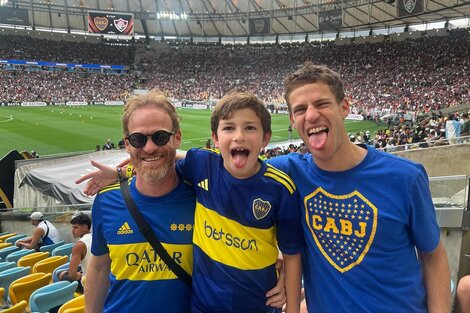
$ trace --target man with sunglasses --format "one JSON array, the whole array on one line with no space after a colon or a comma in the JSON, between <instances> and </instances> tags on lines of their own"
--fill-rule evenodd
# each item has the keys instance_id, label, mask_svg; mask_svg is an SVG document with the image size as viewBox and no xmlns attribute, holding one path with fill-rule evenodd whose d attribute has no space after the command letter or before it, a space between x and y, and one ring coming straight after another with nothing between
<instances>
[{"instance_id":1,"label":"man with sunglasses","mask_svg":"<svg viewBox=\"0 0 470 313\"><path fill-rule=\"evenodd\" d=\"M93 254L88 267L86 291L86 312L147 312L151 311L185 313L189 312L191 289L170 270L153 249L141 233L125 204L118 183L103 188L96 197L93 205L92 216L94 223L91 253ZM172 105L161 92L152 91L145 95L131 97L126 104L122 118L126 149L136 170L136 176L129 180L130 193L139 210L169 254L186 272L191 273L192 265L192 240L195 199L193 188L178 177L175 170L175 161L176 149L181 145L181 135L177 113Z\"/></svg>"}]
</instances>

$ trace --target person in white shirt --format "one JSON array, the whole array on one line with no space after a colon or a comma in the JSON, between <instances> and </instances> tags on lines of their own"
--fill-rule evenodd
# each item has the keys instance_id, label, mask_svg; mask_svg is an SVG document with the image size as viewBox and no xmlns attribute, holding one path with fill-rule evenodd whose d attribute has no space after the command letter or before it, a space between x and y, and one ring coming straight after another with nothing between
<instances>
[{"instance_id":1,"label":"person in white shirt","mask_svg":"<svg viewBox=\"0 0 470 313\"><path fill-rule=\"evenodd\" d=\"M44 216L42 212L33 212L30 216L31 224L36 227L33 231L32 236L17 241L16 246L28 249L34 249L38 251L41 246L53 244L61 241L61 237L59 232L55 226L51 222L44 220Z\"/></svg>"}]
</instances>

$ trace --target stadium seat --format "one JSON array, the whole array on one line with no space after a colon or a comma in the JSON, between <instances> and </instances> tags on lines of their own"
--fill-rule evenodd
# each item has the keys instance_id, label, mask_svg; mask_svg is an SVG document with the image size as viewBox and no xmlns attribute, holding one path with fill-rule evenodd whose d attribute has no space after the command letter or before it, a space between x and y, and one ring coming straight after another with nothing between
<instances>
[{"instance_id":1,"label":"stadium seat","mask_svg":"<svg viewBox=\"0 0 470 313\"><path fill-rule=\"evenodd\" d=\"M65 244L55 248L52 252L52 256L65 256L70 257L71 252L74 245L74 243L67 243Z\"/></svg>"},{"instance_id":2,"label":"stadium seat","mask_svg":"<svg viewBox=\"0 0 470 313\"><path fill-rule=\"evenodd\" d=\"M8 238L3 242L5 243L9 243L13 245L15 244L17 240L27 237L27 235L25 234L19 234Z\"/></svg>"},{"instance_id":3,"label":"stadium seat","mask_svg":"<svg viewBox=\"0 0 470 313\"><path fill-rule=\"evenodd\" d=\"M84 295L81 295L65 303L59 308L58 313L84 313L85 311L85 300Z\"/></svg>"},{"instance_id":4,"label":"stadium seat","mask_svg":"<svg viewBox=\"0 0 470 313\"><path fill-rule=\"evenodd\" d=\"M5 260L7 255L16 251L20 250L21 248L14 246L10 246L5 248L4 248L0 250L0 258L3 260Z\"/></svg>"},{"instance_id":5,"label":"stadium seat","mask_svg":"<svg viewBox=\"0 0 470 313\"><path fill-rule=\"evenodd\" d=\"M40 251L43 252L49 252L50 255L54 249L65 244L65 241L62 240L57 243L52 244L48 245L47 245L40 247Z\"/></svg>"},{"instance_id":6,"label":"stadium seat","mask_svg":"<svg viewBox=\"0 0 470 313\"><path fill-rule=\"evenodd\" d=\"M21 313L25 312L25 310L27 306L27 301L22 301L9 308L5 309L0 312L4 313Z\"/></svg>"},{"instance_id":7,"label":"stadium seat","mask_svg":"<svg viewBox=\"0 0 470 313\"><path fill-rule=\"evenodd\" d=\"M22 301L29 301L31 294L38 289L49 284L51 278L51 274L38 273L34 273L29 275L22 277L12 282L9 289L9 293L10 301L13 305Z\"/></svg>"},{"instance_id":8,"label":"stadium seat","mask_svg":"<svg viewBox=\"0 0 470 313\"><path fill-rule=\"evenodd\" d=\"M4 288L0 288L0 299L3 300L3 298L5 294L5 290ZM1 302L0 305L1 306L3 307L4 303L5 302L1 301L0 302Z\"/></svg>"},{"instance_id":9,"label":"stadium seat","mask_svg":"<svg viewBox=\"0 0 470 313\"><path fill-rule=\"evenodd\" d=\"M0 250L4 248L12 246L12 244L11 243L7 243L3 242L5 243L0 243Z\"/></svg>"},{"instance_id":10,"label":"stadium seat","mask_svg":"<svg viewBox=\"0 0 470 313\"><path fill-rule=\"evenodd\" d=\"M44 259L49 257L49 253L47 252L34 252L34 253L26 255L20 258L17 262L17 266L28 266L32 267L38 262Z\"/></svg>"},{"instance_id":11,"label":"stadium seat","mask_svg":"<svg viewBox=\"0 0 470 313\"><path fill-rule=\"evenodd\" d=\"M9 234L9 232L7 231L3 232L0 232L0 236L2 236L6 234Z\"/></svg>"},{"instance_id":12,"label":"stadium seat","mask_svg":"<svg viewBox=\"0 0 470 313\"><path fill-rule=\"evenodd\" d=\"M4 288L5 290L9 290L9 288L12 282L19 278L23 277L31 273L31 269L28 265L28 267L16 267L0 272L0 288ZM8 298L8 292L5 292L3 299L5 302Z\"/></svg>"},{"instance_id":13,"label":"stadium seat","mask_svg":"<svg viewBox=\"0 0 470 313\"><path fill-rule=\"evenodd\" d=\"M22 249L11 253L8 255L7 255L5 260L8 262L15 262L15 265L21 257L31 254L35 252L35 250L31 249Z\"/></svg>"},{"instance_id":14,"label":"stadium seat","mask_svg":"<svg viewBox=\"0 0 470 313\"><path fill-rule=\"evenodd\" d=\"M61 265L67 263L67 256L53 256L42 260L36 263L33 267L32 272L35 273L41 272L44 273L50 273L52 274L55 269Z\"/></svg>"},{"instance_id":15,"label":"stadium seat","mask_svg":"<svg viewBox=\"0 0 470 313\"><path fill-rule=\"evenodd\" d=\"M52 274L52 281L55 282L59 281L59 276L58 278L59 272L60 272L64 270L68 270L69 265L70 263L68 262L55 268Z\"/></svg>"},{"instance_id":16,"label":"stadium seat","mask_svg":"<svg viewBox=\"0 0 470 313\"><path fill-rule=\"evenodd\" d=\"M31 312L48 313L50 309L64 304L73 298L75 290L78 284L76 281L72 282L64 281L54 283L40 288L32 293L30 300L30 306Z\"/></svg>"},{"instance_id":17,"label":"stadium seat","mask_svg":"<svg viewBox=\"0 0 470 313\"><path fill-rule=\"evenodd\" d=\"M9 238L17 235L17 233L7 233L9 234L1 235L0 238L0 242L5 242L5 240Z\"/></svg>"},{"instance_id":18,"label":"stadium seat","mask_svg":"<svg viewBox=\"0 0 470 313\"><path fill-rule=\"evenodd\" d=\"M16 263L14 262L0 262L0 272L1 272L10 268L12 268L16 267Z\"/></svg>"}]
</instances>

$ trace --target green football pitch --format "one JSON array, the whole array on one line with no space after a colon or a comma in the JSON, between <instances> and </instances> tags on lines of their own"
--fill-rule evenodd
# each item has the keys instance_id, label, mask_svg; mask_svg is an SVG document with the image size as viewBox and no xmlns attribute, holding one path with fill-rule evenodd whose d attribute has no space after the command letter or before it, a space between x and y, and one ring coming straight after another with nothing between
<instances>
[{"instance_id":1,"label":"green football pitch","mask_svg":"<svg viewBox=\"0 0 470 313\"><path fill-rule=\"evenodd\" d=\"M109 137L117 145L122 135L120 117L122 110L122 106L58 106L36 107L16 107L0 107L0 158L12 150L23 151L36 150L40 156L86 151L94 151L96 145L102 146ZM186 150L190 148L204 146L206 141L211 137L210 122L210 110L178 109L178 113L182 119L181 126L183 137L183 143L181 149ZM272 126L273 134L271 143L286 141L288 137L287 129L289 124L288 115L272 115ZM378 128L372 121L347 121L346 127L348 132L354 133L369 130L373 135ZM293 139L299 138L294 130Z\"/></svg>"}]
</instances>

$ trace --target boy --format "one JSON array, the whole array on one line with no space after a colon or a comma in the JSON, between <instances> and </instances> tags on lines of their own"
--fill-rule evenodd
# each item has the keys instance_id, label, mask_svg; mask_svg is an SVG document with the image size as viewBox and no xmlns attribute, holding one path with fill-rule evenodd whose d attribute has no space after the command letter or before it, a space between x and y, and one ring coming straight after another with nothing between
<instances>
[{"instance_id":1,"label":"boy","mask_svg":"<svg viewBox=\"0 0 470 313\"><path fill-rule=\"evenodd\" d=\"M252 93L235 91L229 93L218 102L211 116L212 139L215 145L221 151L206 149L192 149L187 152L186 157L177 163L177 170L195 186L196 198L195 228L193 237L194 251L192 312L273 312L273 309L265 306L265 294L276 282L276 272L274 266L278 255L277 242L283 254L286 274L287 312L298 312L299 308L300 280L301 270L299 254L303 245L303 238L299 229L300 217L296 206L298 201L295 186L289 177L275 168L267 165L258 158L261 149L267 146L271 137L271 119L269 111Z\"/></svg>"},{"instance_id":2,"label":"boy","mask_svg":"<svg viewBox=\"0 0 470 313\"><path fill-rule=\"evenodd\" d=\"M259 160L258 156L261 149L267 145L271 137L271 119L269 111L252 93L235 91L223 97L216 106L211 118L212 139L215 145L221 151L208 149L192 149L186 154L186 158L177 162L177 169L185 178L193 183L197 196L193 242L194 250L192 312L279 312L280 310L266 306L265 293L276 284L275 263L278 255L277 244L283 253L285 265L287 298L287 312L299 312L299 304L301 268L299 254L303 246L296 188L291 179L281 171ZM97 176L88 175L79 181L92 177L96 180Z\"/></svg>"}]
</instances>

